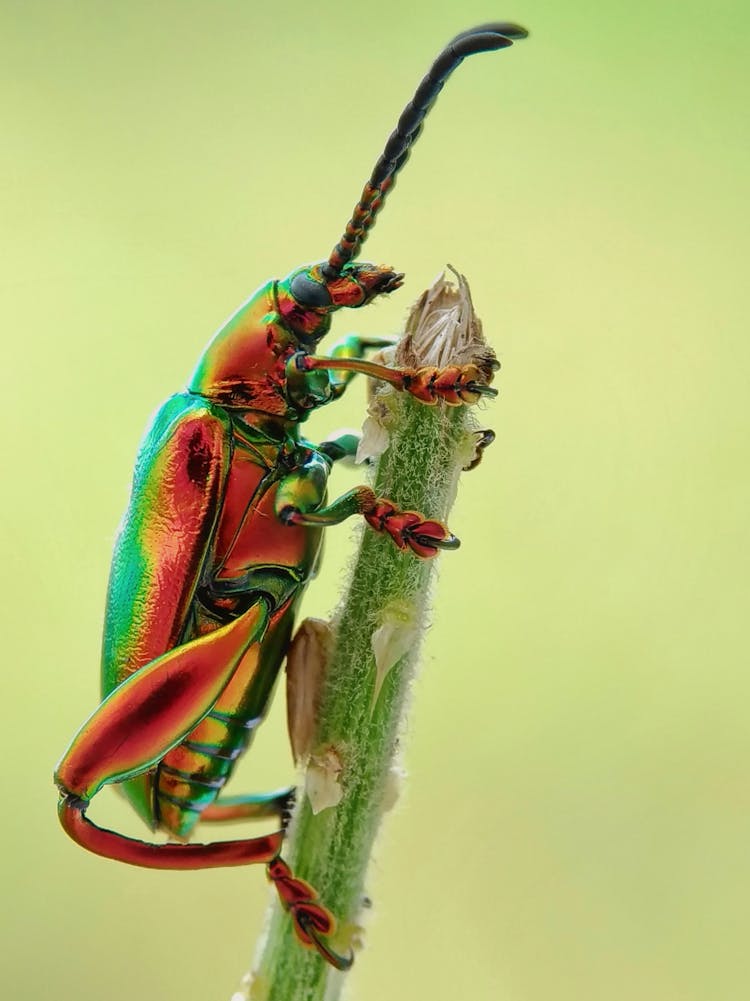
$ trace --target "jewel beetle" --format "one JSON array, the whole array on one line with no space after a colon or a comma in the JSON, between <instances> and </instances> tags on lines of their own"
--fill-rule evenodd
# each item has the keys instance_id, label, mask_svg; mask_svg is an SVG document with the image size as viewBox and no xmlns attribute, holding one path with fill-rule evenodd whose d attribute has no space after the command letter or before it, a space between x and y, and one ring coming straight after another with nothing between
<instances>
[{"instance_id":1,"label":"jewel beetle","mask_svg":"<svg viewBox=\"0 0 750 1001\"><path fill-rule=\"evenodd\" d=\"M426 560L459 544L444 525L422 513L402 510L362 485L329 502L325 486L333 463L356 452L356 436L347 433L316 445L301 437L300 425L312 411L340 397L356 372L381 380L427 404L467 405L496 392L487 384L493 375L472 365L443 368L389 368L364 357L382 341L349 335L323 357L314 353L336 309L361 307L401 286L403 275L388 267L355 260L446 79L468 55L505 48L527 35L519 26L498 22L462 32L444 48L408 103L374 168L342 236L327 259L260 286L216 334L202 354L185 391L172 396L155 414L139 449L128 507L115 544L108 589L102 652L102 701L75 737L55 771L62 827L78 844L99 855L140 866L169 870L264 863L302 944L316 949L330 964L345 970L353 960L330 947L335 920L311 886L296 877L281 857L283 828L259 837L206 843L189 842L197 822L284 815L290 793L226 797L221 792L266 712L275 681L292 640L296 609L319 560L323 529L358 514L400 548ZM141 841L98 826L85 814L91 800L104 784L117 783L144 822L172 838L166 844Z\"/></svg>"}]
</instances>

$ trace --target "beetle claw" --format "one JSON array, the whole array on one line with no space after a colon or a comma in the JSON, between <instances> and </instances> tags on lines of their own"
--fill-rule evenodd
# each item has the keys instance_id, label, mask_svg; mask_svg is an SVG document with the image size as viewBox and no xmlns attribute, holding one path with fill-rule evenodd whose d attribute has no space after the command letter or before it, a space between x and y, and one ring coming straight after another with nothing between
<instances>
[{"instance_id":1,"label":"beetle claw","mask_svg":"<svg viewBox=\"0 0 750 1001\"><path fill-rule=\"evenodd\" d=\"M474 454L468 464L463 467L463 471L469 471L475 469L481 461L484 450L492 444L496 438L496 433L491 429L485 429L474 432L476 439Z\"/></svg>"},{"instance_id":2,"label":"beetle claw","mask_svg":"<svg viewBox=\"0 0 750 1001\"><path fill-rule=\"evenodd\" d=\"M444 538L440 539L430 536L415 533L413 536L414 541L420 546L433 547L443 550L454 550L460 548L460 539L451 533Z\"/></svg>"},{"instance_id":3,"label":"beetle claw","mask_svg":"<svg viewBox=\"0 0 750 1001\"><path fill-rule=\"evenodd\" d=\"M295 787L291 787L287 793L281 805L281 829L286 832L291 820L296 802L297 792Z\"/></svg>"},{"instance_id":4,"label":"beetle claw","mask_svg":"<svg viewBox=\"0 0 750 1001\"><path fill-rule=\"evenodd\" d=\"M313 948L330 964L340 970L347 970L352 966L354 959L353 951L346 956L340 955L327 944L326 939L335 930L336 922L330 911L318 900L316 891L306 882L294 876L286 862L278 855L268 863L267 871L278 892L282 907L290 913L297 938L303 945Z\"/></svg>"},{"instance_id":5,"label":"beetle claw","mask_svg":"<svg viewBox=\"0 0 750 1001\"><path fill-rule=\"evenodd\" d=\"M323 959L338 970L347 971L352 967L354 960L353 950L349 950L348 954L344 956L334 950L329 946L312 921L305 915L299 915L297 920L306 936L311 940L313 946Z\"/></svg>"},{"instance_id":6,"label":"beetle claw","mask_svg":"<svg viewBox=\"0 0 750 1001\"><path fill-rule=\"evenodd\" d=\"M499 392L496 388L482 383L474 382L468 383L466 388L472 393L476 393L480 396L485 396L491 398L496 398Z\"/></svg>"}]
</instances>

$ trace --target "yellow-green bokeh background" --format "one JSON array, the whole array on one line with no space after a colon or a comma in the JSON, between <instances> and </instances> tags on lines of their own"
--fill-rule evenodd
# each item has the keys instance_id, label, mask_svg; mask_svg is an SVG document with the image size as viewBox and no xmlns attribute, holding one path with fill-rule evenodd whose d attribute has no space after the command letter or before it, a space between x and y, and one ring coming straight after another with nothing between
<instances>
[{"instance_id":1,"label":"yellow-green bokeh background","mask_svg":"<svg viewBox=\"0 0 750 1001\"><path fill-rule=\"evenodd\" d=\"M156 403L181 385L211 331L259 282L328 253L396 116L434 53L458 29L509 16L530 27L533 38L505 53L473 59L450 81L366 251L407 271L406 290L361 315L341 316L336 329L394 332L411 300L448 260L469 275L478 309L503 362L500 399L485 414L499 438L479 471L466 478L451 522L465 548L442 559L440 586L408 734L409 788L377 849L369 884L376 912L351 984L351 998L447 1001L733 1001L747 997L750 872L747 597L748 517L748 64L750 15L746 3L530 1L450 3L50 2L1 2L3 132L1 313L5 404L2 577L4 749L2 995L15 1000L227 999L249 963L268 894L261 870L158 875L96 860L68 843L55 824L52 766L96 698L99 631L109 554L140 432ZM237 783L246 788L272 786L289 778L281 712L275 713ZM351 533L330 531L327 571L309 595L308 612L330 611ZM363 397L359 387L349 401L316 417L316 433L359 420ZM107 792L97 816L137 834L138 822Z\"/></svg>"}]
</instances>

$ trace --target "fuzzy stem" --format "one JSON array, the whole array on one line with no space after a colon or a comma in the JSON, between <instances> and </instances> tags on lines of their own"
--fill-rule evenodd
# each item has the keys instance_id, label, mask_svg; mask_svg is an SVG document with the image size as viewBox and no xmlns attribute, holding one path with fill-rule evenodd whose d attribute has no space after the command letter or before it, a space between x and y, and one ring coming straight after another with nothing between
<instances>
[{"instance_id":1,"label":"fuzzy stem","mask_svg":"<svg viewBox=\"0 0 750 1001\"><path fill-rule=\"evenodd\" d=\"M423 561L398 550L390 539L365 528L343 602L335 621L335 640L319 712L313 764L330 749L341 764L340 782L343 794L339 803L314 815L308 798L302 790L283 854L295 874L315 886L324 904L339 918L339 929L332 944L343 952L357 935L367 866L381 817L394 793L396 749L411 680L416 669L419 643L425 628L435 560ZM444 520L453 501L460 470L473 459L476 436L468 407L424 406L405 393L385 389L378 392L371 410L381 435L386 430L389 444L376 465L374 491L399 505ZM397 364L481 364L490 379L494 357L484 344L464 279L457 290L441 277L415 306L395 360ZM332 969L314 951L302 948L294 937L291 920L274 901L268 934L250 989L251 1001L335 1001L346 976ZM386 644L378 670L372 644L376 629ZM461 556L446 554L447 573Z\"/></svg>"}]
</instances>

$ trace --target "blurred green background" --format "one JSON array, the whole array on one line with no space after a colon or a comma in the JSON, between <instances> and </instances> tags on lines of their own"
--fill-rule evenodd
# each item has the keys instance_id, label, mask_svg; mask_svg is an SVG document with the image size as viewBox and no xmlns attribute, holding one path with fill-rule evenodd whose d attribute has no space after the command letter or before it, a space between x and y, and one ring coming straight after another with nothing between
<instances>
[{"instance_id":1,"label":"blurred green background","mask_svg":"<svg viewBox=\"0 0 750 1001\"><path fill-rule=\"evenodd\" d=\"M360 315L339 316L336 331L396 332L410 303L448 261L469 276L479 313L503 363L500 398L480 416L499 433L480 470L466 477L451 522L464 548L445 557L406 744L409 785L377 848L369 883L375 911L350 987L350 998L510 1001L730 1001L747 997L750 813L748 714L748 280L748 6L738 2L526 2L403 3L17 2L2 0L3 266L0 278L6 400L3 517L4 752L2 994L12 999L228 999L251 960L269 892L261 870L161 875L101 861L69 844L56 825L52 767L97 697L98 645L108 562L138 440L151 410L184 382L211 331L262 280L328 254L399 112L438 49L457 31L488 19L515 19L532 30L528 43L468 61L445 90L364 254L407 272L406 290ZM291 778L280 703L234 786L263 790ZM352 531L330 531L325 572L307 597L306 612L326 615L334 605ZM365 391L360 385L346 402L315 417L314 434L360 422ZM104 793L95 816L134 835L142 829L113 793ZM344 490L362 475L342 470L334 486Z\"/></svg>"}]
</instances>

